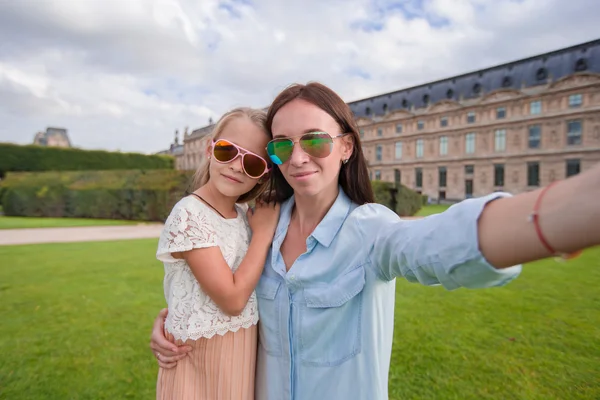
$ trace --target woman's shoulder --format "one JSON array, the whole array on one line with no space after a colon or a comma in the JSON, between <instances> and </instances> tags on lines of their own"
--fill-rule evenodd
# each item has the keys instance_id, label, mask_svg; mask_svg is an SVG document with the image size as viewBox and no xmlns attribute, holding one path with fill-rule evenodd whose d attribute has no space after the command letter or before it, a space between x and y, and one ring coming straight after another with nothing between
<instances>
[{"instance_id":1,"label":"woman's shoulder","mask_svg":"<svg viewBox=\"0 0 600 400\"><path fill-rule=\"evenodd\" d=\"M247 212L249 208L249 204L247 203L236 203L236 206L237 210L243 212L241 213L245 213Z\"/></svg>"},{"instance_id":2,"label":"woman's shoulder","mask_svg":"<svg viewBox=\"0 0 600 400\"><path fill-rule=\"evenodd\" d=\"M401 220L397 214L385 206L377 203L368 203L363 205L359 205L353 204L350 209L345 225L354 229L359 232L363 239L368 239L373 237L382 227Z\"/></svg>"},{"instance_id":3,"label":"woman's shoulder","mask_svg":"<svg viewBox=\"0 0 600 400\"><path fill-rule=\"evenodd\" d=\"M369 203L362 205L356 205L351 211L348 217L358 222L356 223L378 223L382 221L397 221L401 219L397 214L387 207L381 204L375 203Z\"/></svg>"}]
</instances>

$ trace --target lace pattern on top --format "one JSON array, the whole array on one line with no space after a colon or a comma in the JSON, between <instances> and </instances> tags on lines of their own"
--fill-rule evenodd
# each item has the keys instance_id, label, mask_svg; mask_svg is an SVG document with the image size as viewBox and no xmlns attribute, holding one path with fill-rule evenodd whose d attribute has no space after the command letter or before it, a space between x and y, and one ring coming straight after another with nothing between
<instances>
[{"instance_id":1,"label":"lace pattern on top","mask_svg":"<svg viewBox=\"0 0 600 400\"><path fill-rule=\"evenodd\" d=\"M215 334L222 335L228 332L250 327L258 322L258 313L255 293L253 292L245 308L239 316L229 316L223 312L201 288L186 261L172 257L171 253L187 251L198 248L219 247L225 260L234 273L237 270L247 251L251 234L246 215L246 207L237 206L238 216L234 219L224 219L199 200L187 196L176 204L166 222L160 237L157 252L157 259L163 262L165 271L164 284L164 291L169 311L164 327L178 340L197 340L202 337L211 339Z\"/></svg>"}]
</instances>

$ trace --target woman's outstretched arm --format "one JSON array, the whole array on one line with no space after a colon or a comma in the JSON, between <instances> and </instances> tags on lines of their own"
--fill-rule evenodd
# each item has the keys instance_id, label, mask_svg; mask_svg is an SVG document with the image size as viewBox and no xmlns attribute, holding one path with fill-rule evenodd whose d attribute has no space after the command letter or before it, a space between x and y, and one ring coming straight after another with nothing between
<instances>
[{"instance_id":1,"label":"woman's outstretched arm","mask_svg":"<svg viewBox=\"0 0 600 400\"><path fill-rule=\"evenodd\" d=\"M569 253L600 244L600 163L582 174L557 182L546 188L513 196L507 193L494 193L483 197L466 200L451 207L443 213L416 220L402 220L390 210L381 205L371 204L359 207L356 211L355 220L362 233L365 244L370 242L370 264L383 280L388 280L401 276L411 281L429 285L441 284L450 290L461 287L478 288L504 285L520 274L521 264L552 256L556 253ZM532 220L531 215L537 209L537 219Z\"/></svg>"},{"instance_id":2,"label":"woman's outstretched arm","mask_svg":"<svg viewBox=\"0 0 600 400\"><path fill-rule=\"evenodd\" d=\"M491 202L485 207L478 221L478 237L480 249L483 255L491 265L497 268L503 268L548 257L553 255L543 242L559 253L569 253L600 244L600 163L588 171L567 179L557 182L549 187ZM538 211L538 225L541 238L539 236L531 216L537 204Z\"/></svg>"}]
</instances>

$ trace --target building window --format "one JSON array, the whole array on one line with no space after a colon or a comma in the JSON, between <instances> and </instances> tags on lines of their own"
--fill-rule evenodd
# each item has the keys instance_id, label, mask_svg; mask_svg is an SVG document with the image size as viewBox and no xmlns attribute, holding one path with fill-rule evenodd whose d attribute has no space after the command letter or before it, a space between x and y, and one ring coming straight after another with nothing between
<instances>
[{"instance_id":1,"label":"building window","mask_svg":"<svg viewBox=\"0 0 600 400\"><path fill-rule=\"evenodd\" d=\"M375 180L381 180L381 171L379 170L375 170Z\"/></svg>"},{"instance_id":2,"label":"building window","mask_svg":"<svg viewBox=\"0 0 600 400\"><path fill-rule=\"evenodd\" d=\"M395 158L399 160L400 159L402 158L402 142L396 142L395 145Z\"/></svg>"},{"instance_id":3,"label":"building window","mask_svg":"<svg viewBox=\"0 0 600 400\"><path fill-rule=\"evenodd\" d=\"M373 181L371 180L373 180L373 175L372 171L369 171L369 180Z\"/></svg>"},{"instance_id":4,"label":"building window","mask_svg":"<svg viewBox=\"0 0 600 400\"><path fill-rule=\"evenodd\" d=\"M580 107L582 104L582 95L580 94L573 94L575 95L570 95L568 100L569 104L569 107L572 108Z\"/></svg>"},{"instance_id":5,"label":"building window","mask_svg":"<svg viewBox=\"0 0 600 400\"><path fill-rule=\"evenodd\" d=\"M440 167L438 168L439 182L439 187L446 187L447 183L447 171L446 167Z\"/></svg>"},{"instance_id":6,"label":"building window","mask_svg":"<svg viewBox=\"0 0 600 400\"><path fill-rule=\"evenodd\" d=\"M423 120L419 120L417 123L417 129L420 130L424 129L424 122Z\"/></svg>"},{"instance_id":7,"label":"building window","mask_svg":"<svg viewBox=\"0 0 600 400\"><path fill-rule=\"evenodd\" d=\"M474 112L468 112L467 115L467 123L475 123L476 119L476 113Z\"/></svg>"},{"instance_id":8,"label":"building window","mask_svg":"<svg viewBox=\"0 0 600 400\"><path fill-rule=\"evenodd\" d=\"M465 165L465 173L466 175L473 174L474 172L474 165Z\"/></svg>"},{"instance_id":9,"label":"building window","mask_svg":"<svg viewBox=\"0 0 600 400\"><path fill-rule=\"evenodd\" d=\"M567 145L582 145L582 125L581 120L572 120L567 122Z\"/></svg>"},{"instance_id":10,"label":"building window","mask_svg":"<svg viewBox=\"0 0 600 400\"><path fill-rule=\"evenodd\" d=\"M473 154L475 151L475 133L468 133L466 136L466 144L465 149L467 154Z\"/></svg>"},{"instance_id":11,"label":"building window","mask_svg":"<svg viewBox=\"0 0 600 400\"><path fill-rule=\"evenodd\" d=\"M382 147L381 145L377 145L376 148L376 161L381 161L382 159Z\"/></svg>"},{"instance_id":12,"label":"building window","mask_svg":"<svg viewBox=\"0 0 600 400\"><path fill-rule=\"evenodd\" d=\"M396 132L397 134L401 134L402 132L402 125L403 124L400 123L396 124Z\"/></svg>"},{"instance_id":13,"label":"building window","mask_svg":"<svg viewBox=\"0 0 600 400\"><path fill-rule=\"evenodd\" d=\"M578 159L570 159L566 160L566 177L568 177L576 175L580 173L580 160Z\"/></svg>"},{"instance_id":14,"label":"building window","mask_svg":"<svg viewBox=\"0 0 600 400\"><path fill-rule=\"evenodd\" d=\"M582 58L581 58L577 60L574 67L574 71L577 72L581 72L587 70L588 66L587 65L586 59Z\"/></svg>"},{"instance_id":15,"label":"building window","mask_svg":"<svg viewBox=\"0 0 600 400\"><path fill-rule=\"evenodd\" d=\"M418 139L416 142L416 157L419 158L423 157L423 149L424 145L423 143L423 139Z\"/></svg>"},{"instance_id":16,"label":"building window","mask_svg":"<svg viewBox=\"0 0 600 400\"><path fill-rule=\"evenodd\" d=\"M360 129L359 132L360 137L363 138L364 136L364 129Z\"/></svg>"},{"instance_id":17,"label":"building window","mask_svg":"<svg viewBox=\"0 0 600 400\"><path fill-rule=\"evenodd\" d=\"M539 163L537 162L528 162L527 165L527 176L528 186L533 187L539 186L540 182L539 178L540 174L539 167Z\"/></svg>"},{"instance_id":18,"label":"building window","mask_svg":"<svg viewBox=\"0 0 600 400\"><path fill-rule=\"evenodd\" d=\"M394 178L395 186L398 187L401 185L401 172L399 169L395 169L394 172Z\"/></svg>"},{"instance_id":19,"label":"building window","mask_svg":"<svg viewBox=\"0 0 600 400\"><path fill-rule=\"evenodd\" d=\"M530 102L530 114L532 115L536 115L541 113L541 108L542 108L540 99L536 101L534 101Z\"/></svg>"},{"instance_id":20,"label":"building window","mask_svg":"<svg viewBox=\"0 0 600 400\"><path fill-rule=\"evenodd\" d=\"M504 151L505 151L506 147L506 132L504 129L500 129L495 131L495 151L499 152Z\"/></svg>"},{"instance_id":21,"label":"building window","mask_svg":"<svg viewBox=\"0 0 600 400\"><path fill-rule=\"evenodd\" d=\"M536 73L536 79L539 81L544 81L547 77L547 70L544 68L539 68Z\"/></svg>"},{"instance_id":22,"label":"building window","mask_svg":"<svg viewBox=\"0 0 600 400\"><path fill-rule=\"evenodd\" d=\"M420 168L416 168L415 171L415 185L417 188L421 188L422 186L422 169Z\"/></svg>"},{"instance_id":23,"label":"building window","mask_svg":"<svg viewBox=\"0 0 600 400\"><path fill-rule=\"evenodd\" d=\"M377 136L381 136L383 135L383 131L382 128L378 128L377 131Z\"/></svg>"},{"instance_id":24,"label":"building window","mask_svg":"<svg viewBox=\"0 0 600 400\"><path fill-rule=\"evenodd\" d=\"M430 95L427 94L423 95L423 102L424 106L428 106L429 102L429 96Z\"/></svg>"},{"instance_id":25,"label":"building window","mask_svg":"<svg viewBox=\"0 0 600 400\"><path fill-rule=\"evenodd\" d=\"M365 113L368 117L371 113L371 111L370 107L366 107L365 112Z\"/></svg>"},{"instance_id":26,"label":"building window","mask_svg":"<svg viewBox=\"0 0 600 400\"><path fill-rule=\"evenodd\" d=\"M539 125L530 125L529 128L528 147L531 149L539 149L541 145L541 126Z\"/></svg>"},{"instance_id":27,"label":"building window","mask_svg":"<svg viewBox=\"0 0 600 400\"><path fill-rule=\"evenodd\" d=\"M506 108L504 107L498 107L496 110L496 118L499 119L504 119L506 116Z\"/></svg>"},{"instance_id":28,"label":"building window","mask_svg":"<svg viewBox=\"0 0 600 400\"><path fill-rule=\"evenodd\" d=\"M440 138L440 145L439 149L440 155L447 155L448 149L448 138L447 136L443 136L441 137Z\"/></svg>"},{"instance_id":29,"label":"building window","mask_svg":"<svg viewBox=\"0 0 600 400\"><path fill-rule=\"evenodd\" d=\"M503 187L504 185L504 165L502 164L495 164L494 167L494 186L499 187Z\"/></svg>"},{"instance_id":30,"label":"building window","mask_svg":"<svg viewBox=\"0 0 600 400\"><path fill-rule=\"evenodd\" d=\"M466 179L465 182L465 197L468 198L472 198L473 196L473 180L471 179Z\"/></svg>"},{"instance_id":31,"label":"building window","mask_svg":"<svg viewBox=\"0 0 600 400\"><path fill-rule=\"evenodd\" d=\"M440 120L440 126L443 127L447 127L448 125L448 118L446 117L441 117Z\"/></svg>"}]
</instances>

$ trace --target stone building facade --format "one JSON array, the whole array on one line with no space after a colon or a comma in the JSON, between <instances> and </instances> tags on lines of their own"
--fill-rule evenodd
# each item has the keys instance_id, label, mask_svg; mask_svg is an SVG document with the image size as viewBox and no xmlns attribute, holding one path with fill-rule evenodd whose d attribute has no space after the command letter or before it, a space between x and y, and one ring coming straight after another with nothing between
<instances>
[{"instance_id":1,"label":"stone building facade","mask_svg":"<svg viewBox=\"0 0 600 400\"><path fill-rule=\"evenodd\" d=\"M66 129L62 128L58 128L48 127L45 132L38 132L34 137L33 145L36 145L48 147L57 147L68 148L72 147L68 134Z\"/></svg>"},{"instance_id":2,"label":"stone building facade","mask_svg":"<svg viewBox=\"0 0 600 400\"><path fill-rule=\"evenodd\" d=\"M600 161L600 40L535 57L421 86L350 103L360 127L363 149L367 159L372 179L401 183L433 199L444 200L459 200L500 190L515 193L521 193L583 171Z\"/></svg>"},{"instance_id":3,"label":"stone building facade","mask_svg":"<svg viewBox=\"0 0 600 400\"><path fill-rule=\"evenodd\" d=\"M206 150L210 140L212 131L214 127L214 123L209 125L195 130L188 134L187 129L185 131L183 143L183 154L181 162L181 169L188 170L195 170L199 167L206 156Z\"/></svg>"},{"instance_id":4,"label":"stone building facade","mask_svg":"<svg viewBox=\"0 0 600 400\"><path fill-rule=\"evenodd\" d=\"M179 133L176 129L174 136L174 140L168 149L155 153L158 155L168 155L174 157L174 163L175 169L181 170L183 166L184 145L179 142Z\"/></svg>"}]
</instances>

